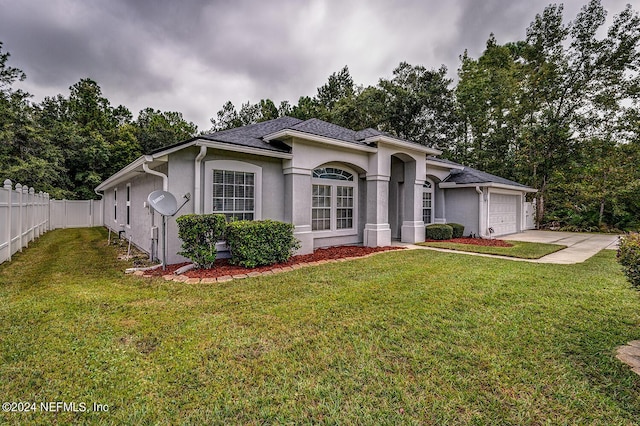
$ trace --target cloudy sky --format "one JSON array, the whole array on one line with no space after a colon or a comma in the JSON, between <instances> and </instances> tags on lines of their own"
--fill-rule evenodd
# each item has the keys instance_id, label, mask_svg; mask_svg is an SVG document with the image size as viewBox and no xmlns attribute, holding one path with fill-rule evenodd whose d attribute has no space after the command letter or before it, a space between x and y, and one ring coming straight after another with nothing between
<instances>
[{"instance_id":1,"label":"cloudy sky","mask_svg":"<svg viewBox=\"0 0 640 426\"><path fill-rule=\"evenodd\" d=\"M390 77L394 68L402 61L431 68L448 67L451 77L455 76L460 56L466 48L472 57L480 55L490 32L494 33L500 43L523 39L527 25L552 1L534 0L271 0L0 0L0 41L4 42L3 51L11 54L9 64L24 71L28 78L19 86L33 95L35 101L58 94L69 95L69 86L86 77L96 80L113 106L126 105L136 117L141 108L151 107L165 111L179 111L202 130L210 128L210 120L228 99L238 107L244 102L270 98L277 104L283 99L295 104L300 95L313 96L329 75L347 65L355 82L364 85L373 85L382 77ZM565 0L565 19L573 19L587 0ZM621 11L630 0L601 0L611 17Z\"/></svg>"}]
</instances>

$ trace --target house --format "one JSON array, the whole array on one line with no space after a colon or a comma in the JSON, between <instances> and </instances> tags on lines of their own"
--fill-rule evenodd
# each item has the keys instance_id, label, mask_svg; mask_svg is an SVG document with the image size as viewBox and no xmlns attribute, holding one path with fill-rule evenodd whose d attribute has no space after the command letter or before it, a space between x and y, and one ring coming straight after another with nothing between
<instances>
[{"instance_id":1,"label":"house","mask_svg":"<svg viewBox=\"0 0 640 426\"><path fill-rule=\"evenodd\" d=\"M295 235L301 243L300 254L310 253L317 247L351 244L385 246L396 240L411 243L425 239L425 223L463 223L467 235L471 233L484 237L505 235L525 229L525 193L536 191L518 183L438 158L440 150L394 137L373 129L355 131L317 119L301 120L289 116L276 119L243 127L202 135L142 156L103 182L95 190L103 194L105 226L130 238L132 243L157 258L163 244L157 233L162 217L147 204L147 197L154 190L165 189L187 203L178 214L219 212L230 218L253 220L272 219L295 224ZM168 263L182 261L175 218L169 218L167 228Z\"/></svg>"}]
</instances>

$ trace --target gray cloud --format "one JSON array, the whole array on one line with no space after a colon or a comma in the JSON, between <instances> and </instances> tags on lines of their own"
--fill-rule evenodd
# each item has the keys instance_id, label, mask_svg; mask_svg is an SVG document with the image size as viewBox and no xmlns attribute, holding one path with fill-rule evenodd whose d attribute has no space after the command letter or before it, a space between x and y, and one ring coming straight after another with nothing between
<instances>
[{"instance_id":1,"label":"gray cloud","mask_svg":"<svg viewBox=\"0 0 640 426\"><path fill-rule=\"evenodd\" d=\"M26 72L27 79L22 86L39 100L60 93L67 95L69 86L86 77L96 79L113 105L124 104L135 114L147 106L164 110L180 111L203 130L209 127L209 120L228 99L238 107L241 103L266 98L296 102L300 95L313 95L332 73L347 64L357 84L374 84L382 77L388 77L401 60L435 69L445 63L453 77L458 66L458 57L466 48L473 57L480 55L490 32L495 33L499 43L521 39L529 22L548 5L546 1L506 0L460 0L445 2L435 0L361 1L312 0L307 2L276 0L270 2L193 0L182 2L167 0L89 0L0 0L0 40L12 55L10 63ZM573 0L565 2L566 19L573 19L584 1ZM625 0L602 0L611 15L623 9Z\"/></svg>"}]
</instances>

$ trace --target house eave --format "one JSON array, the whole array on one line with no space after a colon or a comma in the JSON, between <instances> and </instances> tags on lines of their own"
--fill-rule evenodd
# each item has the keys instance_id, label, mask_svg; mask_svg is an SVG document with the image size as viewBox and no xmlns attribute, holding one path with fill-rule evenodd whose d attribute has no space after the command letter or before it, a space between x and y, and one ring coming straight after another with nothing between
<instances>
[{"instance_id":1,"label":"house eave","mask_svg":"<svg viewBox=\"0 0 640 426\"><path fill-rule=\"evenodd\" d=\"M132 174L142 171L142 166L146 161L146 156L141 156L125 167L111 176L101 183L95 188L95 191L103 191L108 188L115 185L128 178Z\"/></svg>"},{"instance_id":2,"label":"house eave","mask_svg":"<svg viewBox=\"0 0 640 426\"><path fill-rule=\"evenodd\" d=\"M377 152L377 148L364 145L360 145L336 139L311 134L295 130L287 129L267 135L263 138L265 141L278 140L290 138L297 138L310 141L319 142L325 144L343 148L346 149L372 153Z\"/></svg>"},{"instance_id":3,"label":"house eave","mask_svg":"<svg viewBox=\"0 0 640 426\"><path fill-rule=\"evenodd\" d=\"M459 165L454 165L449 163L441 162L436 160L432 160L428 159L426 163L428 167L429 166L437 167L446 169L450 169L463 170L465 166Z\"/></svg>"},{"instance_id":4,"label":"house eave","mask_svg":"<svg viewBox=\"0 0 640 426\"><path fill-rule=\"evenodd\" d=\"M369 144L382 142L382 143L416 151L422 152L428 155L441 155L442 151L422 145L405 141L382 135L377 135L365 139L364 142L369 143Z\"/></svg>"},{"instance_id":5,"label":"house eave","mask_svg":"<svg viewBox=\"0 0 640 426\"><path fill-rule=\"evenodd\" d=\"M470 183L460 184L453 182L442 182L438 185L440 189L455 188L470 188L481 187L501 189L511 190L521 192L534 193L538 191L537 189L526 187L490 182Z\"/></svg>"},{"instance_id":6,"label":"house eave","mask_svg":"<svg viewBox=\"0 0 640 426\"><path fill-rule=\"evenodd\" d=\"M204 146L208 148L223 150L228 151L245 153L284 159L292 159L293 155L290 153L274 151L263 149L227 143L212 141L204 139L198 139L195 143L196 146Z\"/></svg>"}]
</instances>

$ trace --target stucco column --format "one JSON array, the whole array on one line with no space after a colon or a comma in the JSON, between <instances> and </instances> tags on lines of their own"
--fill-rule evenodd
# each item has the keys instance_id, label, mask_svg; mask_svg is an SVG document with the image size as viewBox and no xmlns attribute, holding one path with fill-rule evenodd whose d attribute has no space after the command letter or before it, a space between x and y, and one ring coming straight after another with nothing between
<instances>
[{"instance_id":1,"label":"stucco column","mask_svg":"<svg viewBox=\"0 0 640 426\"><path fill-rule=\"evenodd\" d=\"M426 163L418 161L410 161L404 163L405 176L404 174L405 183L404 206L404 216L401 228L401 241L408 243L424 242L425 237L425 226L422 216L422 199L423 187L426 176Z\"/></svg>"},{"instance_id":2,"label":"stucco column","mask_svg":"<svg viewBox=\"0 0 640 426\"><path fill-rule=\"evenodd\" d=\"M386 246L391 245L391 231L388 220L389 198L389 183L390 177L382 175L369 175L366 177L367 183L367 211L366 216L367 220L364 230L364 245L369 247Z\"/></svg>"},{"instance_id":3,"label":"stucco column","mask_svg":"<svg viewBox=\"0 0 640 426\"><path fill-rule=\"evenodd\" d=\"M311 225L311 203L312 199L311 170L307 169L292 167L288 167L283 170L285 181L285 210L284 215L285 221L292 223L294 226L294 236L299 240L301 245L296 254L308 254L313 253L313 237Z\"/></svg>"},{"instance_id":4,"label":"stucco column","mask_svg":"<svg viewBox=\"0 0 640 426\"><path fill-rule=\"evenodd\" d=\"M410 186L406 186L405 203L404 211L406 216L401 228L401 241L408 243L424 242L425 238L425 224L422 217L422 198L424 179L413 179L414 184Z\"/></svg>"}]
</instances>

